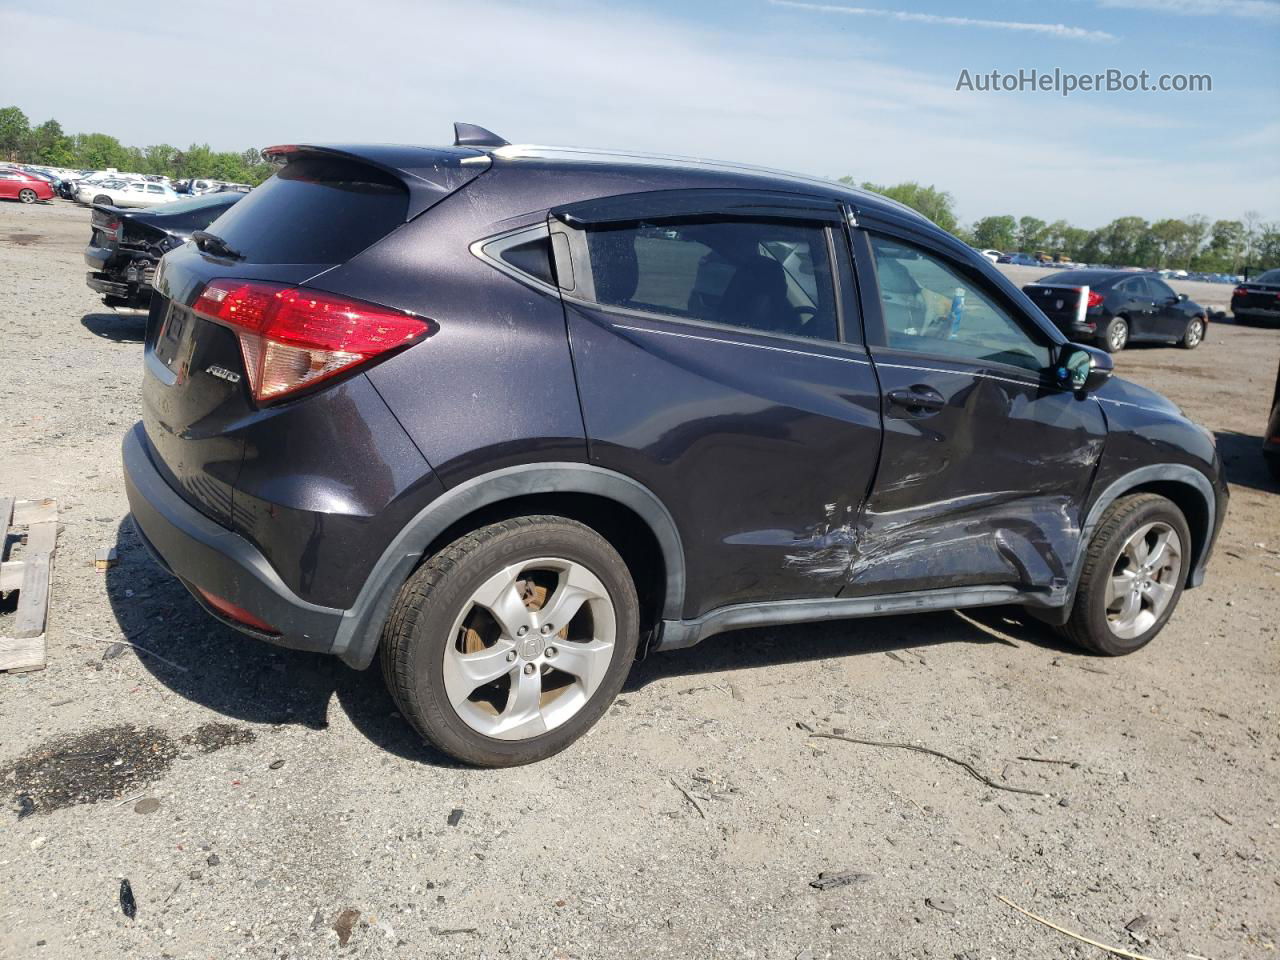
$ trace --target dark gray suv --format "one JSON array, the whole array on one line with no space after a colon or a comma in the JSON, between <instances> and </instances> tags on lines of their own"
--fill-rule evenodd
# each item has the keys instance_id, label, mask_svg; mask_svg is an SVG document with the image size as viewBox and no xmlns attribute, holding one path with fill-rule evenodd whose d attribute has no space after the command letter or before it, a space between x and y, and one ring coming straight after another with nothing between
<instances>
[{"instance_id":1,"label":"dark gray suv","mask_svg":"<svg viewBox=\"0 0 1280 960\"><path fill-rule=\"evenodd\" d=\"M1117 655L1140 649L1165 625L1185 588L1200 584L1228 497L1212 438L1159 395L1111 376L1107 355L1071 343L983 257L903 206L837 184L744 167L593 151L514 147L480 128L458 125L454 147L288 145L271 149L280 171L160 264L145 342L144 420L126 436L123 455L133 520L154 553L215 617L267 642L333 654L362 669L377 656L403 715L440 750L478 765L522 764L562 750L604 713L636 657L742 626L1005 604L1021 605L1094 652Z\"/></svg>"}]
</instances>

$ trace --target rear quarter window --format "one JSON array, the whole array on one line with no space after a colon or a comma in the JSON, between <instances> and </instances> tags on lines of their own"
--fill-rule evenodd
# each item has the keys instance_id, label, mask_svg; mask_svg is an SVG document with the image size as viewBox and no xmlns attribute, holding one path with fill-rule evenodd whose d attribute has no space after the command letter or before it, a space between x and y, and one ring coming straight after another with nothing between
<instances>
[{"instance_id":1,"label":"rear quarter window","mask_svg":"<svg viewBox=\"0 0 1280 960\"><path fill-rule=\"evenodd\" d=\"M338 158L306 157L289 162L280 172L247 195L217 220L215 233L251 263L286 263L331 264L344 262L385 236L406 219L409 192L400 181L372 167Z\"/></svg>"}]
</instances>

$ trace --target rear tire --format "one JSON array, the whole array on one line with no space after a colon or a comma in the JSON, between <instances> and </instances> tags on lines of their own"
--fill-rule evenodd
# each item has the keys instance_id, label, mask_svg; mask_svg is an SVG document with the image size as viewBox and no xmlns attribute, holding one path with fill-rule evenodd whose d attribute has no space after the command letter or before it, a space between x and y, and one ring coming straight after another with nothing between
<instances>
[{"instance_id":1,"label":"rear tire","mask_svg":"<svg viewBox=\"0 0 1280 960\"><path fill-rule=\"evenodd\" d=\"M432 746L463 762L487 768L533 763L563 750L595 724L613 702L635 660L639 629L639 605L629 570L614 548L591 528L558 516L527 516L492 524L455 540L424 563L402 587L382 635L380 650L384 679L403 716Z\"/></svg>"},{"instance_id":2,"label":"rear tire","mask_svg":"<svg viewBox=\"0 0 1280 960\"><path fill-rule=\"evenodd\" d=\"M112 205L112 199L106 195L97 195L92 202L93 204Z\"/></svg>"},{"instance_id":3,"label":"rear tire","mask_svg":"<svg viewBox=\"0 0 1280 960\"><path fill-rule=\"evenodd\" d=\"M21 203L28 204L34 203L38 198L36 192L28 188L24 188L19 193L18 198Z\"/></svg>"},{"instance_id":4,"label":"rear tire","mask_svg":"<svg viewBox=\"0 0 1280 960\"><path fill-rule=\"evenodd\" d=\"M1102 349L1109 353L1116 353L1126 348L1129 337L1129 326L1125 317L1115 317L1108 324L1101 339Z\"/></svg>"},{"instance_id":5,"label":"rear tire","mask_svg":"<svg viewBox=\"0 0 1280 960\"><path fill-rule=\"evenodd\" d=\"M1120 656L1135 652L1153 640L1167 622L1180 600L1191 560L1192 542L1187 522L1179 509L1169 500L1156 494L1136 494L1120 498L1107 509L1086 550L1084 565L1069 619L1059 630L1071 643L1105 656ZM1134 559L1143 557L1142 547L1158 543L1164 534L1164 561L1172 561L1171 565L1148 569ZM1147 554L1153 564L1158 562L1157 550L1152 547Z\"/></svg>"},{"instance_id":6,"label":"rear tire","mask_svg":"<svg viewBox=\"0 0 1280 960\"><path fill-rule=\"evenodd\" d=\"M1204 319L1198 316L1192 318L1188 323L1183 335L1177 344L1182 348L1190 350L1200 345L1204 338L1206 327Z\"/></svg>"}]
</instances>

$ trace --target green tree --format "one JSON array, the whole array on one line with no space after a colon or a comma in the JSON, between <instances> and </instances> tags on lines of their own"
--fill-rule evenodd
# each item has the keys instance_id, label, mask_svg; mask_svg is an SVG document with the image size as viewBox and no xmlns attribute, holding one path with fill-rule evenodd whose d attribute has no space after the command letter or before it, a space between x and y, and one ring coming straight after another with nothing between
<instances>
[{"instance_id":1,"label":"green tree","mask_svg":"<svg viewBox=\"0 0 1280 960\"><path fill-rule=\"evenodd\" d=\"M122 170L127 166L128 154L115 137L99 133L78 134L73 138L74 150L78 163L86 168L97 169L115 168Z\"/></svg>"},{"instance_id":2,"label":"green tree","mask_svg":"<svg viewBox=\"0 0 1280 960\"><path fill-rule=\"evenodd\" d=\"M1017 223L1014 217L1010 215L984 217L973 226L974 246L983 249L994 249L1006 252L1014 249Z\"/></svg>"},{"instance_id":3,"label":"green tree","mask_svg":"<svg viewBox=\"0 0 1280 960\"><path fill-rule=\"evenodd\" d=\"M954 200L951 194L931 185L925 186L912 181L890 186L883 186L868 182L862 182L861 188L884 196L903 204L920 213L943 229L954 233L958 222L953 210ZM855 186L853 177L846 176L840 178L839 182Z\"/></svg>"},{"instance_id":4,"label":"green tree","mask_svg":"<svg viewBox=\"0 0 1280 960\"><path fill-rule=\"evenodd\" d=\"M1118 218L1102 230L1103 234L1103 254L1109 263L1116 266L1133 265L1140 265L1141 258L1154 252L1146 242L1148 231L1148 224L1145 219L1134 216Z\"/></svg>"},{"instance_id":5,"label":"green tree","mask_svg":"<svg viewBox=\"0 0 1280 960\"><path fill-rule=\"evenodd\" d=\"M1023 216L1018 220L1017 237L1017 244L1024 251L1033 252L1045 243L1048 225L1041 219L1031 216Z\"/></svg>"},{"instance_id":6,"label":"green tree","mask_svg":"<svg viewBox=\"0 0 1280 960\"><path fill-rule=\"evenodd\" d=\"M28 157L31 162L47 164L53 166L67 166L75 161L72 139L66 135L58 121L50 119L31 129L27 149Z\"/></svg>"},{"instance_id":7,"label":"green tree","mask_svg":"<svg viewBox=\"0 0 1280 960\"><path fill-rule=\"evenodd\" d=\"M18 160L28 147L30 131L28 118L22 110L15 106L0 108L0 160Z\"/></svg>"},{"instance_id":8,"label":"green tree","mask_svg":"<svg viewBox=\"0 0 1280 960\"><path fill-rule=\"evenodd\" d=\"M1259 270L1263 270L1280 267L1280 222L1267 222L1259 225L1257 244L1257 265Z\"/></svg>"}]
</instances>

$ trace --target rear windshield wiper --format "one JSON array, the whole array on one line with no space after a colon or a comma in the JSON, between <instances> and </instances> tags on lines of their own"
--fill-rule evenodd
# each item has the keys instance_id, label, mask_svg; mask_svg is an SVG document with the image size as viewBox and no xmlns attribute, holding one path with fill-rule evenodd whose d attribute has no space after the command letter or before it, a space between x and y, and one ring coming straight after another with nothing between
<instances>
[{"instance_id":1,"label":"rear windshield wiper","mask_svg":"<svg viewBox=\"0 0 1280 960\"><path fill-rule=\"evenodd\" d=\"M220 237L204 230L197 230L192 233L193 240L202 251L211 252L230 259L243 260L245 255L231 247L227 242Z\"/></svg>"}]
</instances>

